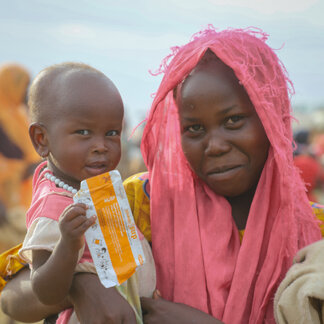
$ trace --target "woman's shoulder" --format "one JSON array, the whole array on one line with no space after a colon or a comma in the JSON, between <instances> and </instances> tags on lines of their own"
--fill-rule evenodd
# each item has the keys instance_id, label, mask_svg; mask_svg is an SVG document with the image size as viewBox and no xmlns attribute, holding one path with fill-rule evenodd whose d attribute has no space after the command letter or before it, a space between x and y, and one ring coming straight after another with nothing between
<instances>
[{"instance_id":1,"label":"woman's shoulder","mask_svg":"<svg viewBox=\"0 0 324 324\"><path fill-rule=\"evenodd\" d=\"M310 202L310 204L314 213L315 214L318 219L319 217L319 219L324 221L324 205L318 204L320 203Z\"/></svg>"},{"instance_id":2,"label":"woman's shoulder","mask_svg":"<svg viewBox=\"0 0 324 324\"><path fill-rule=\"evenodd\" d=\"M139 172L141 173L137 173L129 177L123 182L124 186L135 186L142 185L147 182L148 182L149 177L149 173L147 172Z\"/></svg>"},{"instance_id":3,"label":"woman's shoulder","mask_svg":"<svg viewBox=\"0 0 324 324\"><path fill-rule=\"evenodd\" d=\"M6 284L8 280L10 280L12 277L14 275L23 268L27 265L26 262L19 257L18 252L22 246L22 244L20 244L0 254L0 293Z\"/></svg>"},{"instance_id":4,"label":"woman's shoulder","mask_svg":"<svg viewBox=\"0 0 324 324\"><path fill-rule=\"evenodd\" d=\"M320 221L320 226L319 224L322 234L323 239L324 237L324 205L322 205L318 203L310 202L310 204L312 208L313 212L318 220Z\"/></svg>"},{"instance_id":5,"label":"woman's shoulder","mask_svg":"<svg viewBox=\"0 0 324 324\"><path fill-rule=\"evenodd\" d=\"M148 172L135 174L124 181L124 185L127 196L134 218L136 224L139 229L143 234L148 241L151 242L150 212L150 202L149 185L149 181Z\"/></svg>"},{"instance_id":6,"label":"woman's shoulder","mask_svg":"<svg viewBox=\"0 0 324 324\"><path fill-rule=\"evenodd\" d=\"M150 195L149 190L150 192L149 183L149 177L148 172L141 172L143 173L138 173L126 179L123 183L128 197L131 202L135 197L135 195L138 199L140 196L149 201L150 197Z\"/></svg>"}]
</instances>

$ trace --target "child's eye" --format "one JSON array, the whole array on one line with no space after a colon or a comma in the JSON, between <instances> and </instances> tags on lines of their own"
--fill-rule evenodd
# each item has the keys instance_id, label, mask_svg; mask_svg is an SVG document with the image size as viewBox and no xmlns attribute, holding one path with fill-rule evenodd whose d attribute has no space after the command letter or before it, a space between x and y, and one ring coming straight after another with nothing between
<instances>
[{"instance_id":1,"label":"child's eye","mask_svg":"<svg viewBox=\"0 0 324 324\"><path fill-rule=\"evenodd\" d=\"M90 134L91 133L87 130L77 130L76 133L82 135L84 135L85 136Z\"/></svg>"},{"instance_id":2,"label":"child's eye","mask_svg":"<svg viewBox=\"0 0 324 324\"><path fill-rule=\"evenodd\" d=\"M197 125L192 125L187 127L186 129L191 133L199 133L203 131L204 130L202 125L196 124Z\"/></svg>"},{"instance_id":3,"label":"child's eye","mask_svg":"<svg viewBox=\"0 0 324 324\"><path fill-rule=\"evenodd\" d=\"M108 131L106 134L106 136L118 136L119 135L119 131L115 130L110 130L112 131Z\"/></svg>"}]
</instances>

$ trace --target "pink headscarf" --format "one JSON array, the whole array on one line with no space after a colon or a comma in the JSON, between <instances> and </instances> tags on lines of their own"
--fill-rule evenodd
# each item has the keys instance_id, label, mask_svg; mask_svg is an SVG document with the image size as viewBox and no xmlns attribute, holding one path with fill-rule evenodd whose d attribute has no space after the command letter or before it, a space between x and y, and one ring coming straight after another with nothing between
<instances>
[{"instance_id":1,"label":"pink headscarf","mask_svg":"<svg viewBox=\"0 0 324 324\"><path fill-rule=\"evenodd\" d=\"M164 76L153 102L144 132L141 149L148 169L151 189L151 217L153 253L157 268L157 286L165 299L187 304L210 314L226 323L275 323L273 313L273 298L278 285L287 271L297 250L321 238L319 227L306 197L304 186L293 164L290 104L288 93L288 80L285 70L276 55L265 43L267 35L256 29L215 31L213 27L194 35L192 41L182 47L173 48L173 54L166 58L160 68L164 70ZM193 174L182 152L177 108L174 101L172 90L183 81L200 60L209 47L222 61L234 70L235 74L246 90L258 114L270 142L269 154L251 206L243 241L240 246L238 231L232 217L230 205L225 198L216 194ZM173 56L172 60L168 66L167 61Z\"/></svg>"}]
</instances>

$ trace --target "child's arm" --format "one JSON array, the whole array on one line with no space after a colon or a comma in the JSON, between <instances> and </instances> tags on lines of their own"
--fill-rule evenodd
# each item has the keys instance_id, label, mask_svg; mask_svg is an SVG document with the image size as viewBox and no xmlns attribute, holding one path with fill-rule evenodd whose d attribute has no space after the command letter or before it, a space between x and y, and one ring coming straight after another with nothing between
<instances>
[{"instance_id":1,"label":"child's arm","mask_svg":"<svg viewBox=\"0 0 324 324\"><path fill-rule=\"evenodd\" d=\"M52 253L42 250L37 250L33 251L32 263L33 269L31 275L32 286L35 293L41 302L45 304L56 304L62 301L68 295L71 285L76 264L78 260L78 253L84 243L84 233L89 227L93 225L95 218L87 219L85 215L87 207L83 204L72 204L65 209L60 218L59 225L61 233L61 237Z\"/></svg>"}]
</instances>

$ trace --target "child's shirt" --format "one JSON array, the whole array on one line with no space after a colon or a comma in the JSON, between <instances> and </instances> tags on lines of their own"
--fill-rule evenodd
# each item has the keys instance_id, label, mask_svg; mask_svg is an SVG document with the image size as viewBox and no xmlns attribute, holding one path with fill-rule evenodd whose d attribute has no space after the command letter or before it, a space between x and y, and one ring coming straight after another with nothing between
<instances>
[{"instance_id":1,"label":"child's shirt","mask_svg":"<svg viewBox=\"0 0 324 324\"><path fill-rule=\"evenodd\" d=\"M32 250L45 250L52 252L61 236L58 224L59 218L66 207L73 203L73 194L64 189L56 187L56 184L44 177L47 162L43 162L36 168L33 180L33 193L32 202L26 216L27 233L24 240L22 247L19 251L19 256L28 263L32 265ZM141 316L141 309L139 296L151 297L155 288L156 281L154 261L149 244L143 235L139 235L142 245L146 261L144 265L137 269L136 273L124 283L116 288L134 309L137 319L137 323L142 323ZM87 243L79 252L79 260L75 270L77 272L91 272L96 273ZM64 311L56 323L77 323L75 315L71 316L72 312Z\"/></svg>"},{"instance_id":2,"label":"child's shirt","mask_svg":"<svg viewBox=\"0 0 324 324\"><path fill-rule=\"evenodd\" d=\"M33 195L31 205L27 212L26 217L27 233L24 240L23 245L19 252L19 254L24 260L30 264L32 263L32 250L45 250L52 252L60 237L60 232L58 224L59 218L66 207L73 203L72 193L58 187L51 181L44 177L47 162L43 162L36 168L33 180ZM79 253L79 263L76 270L79 271L91 271L92 263L90 252L86 244L85 246Z\"/></svg>"}]
</instances>

